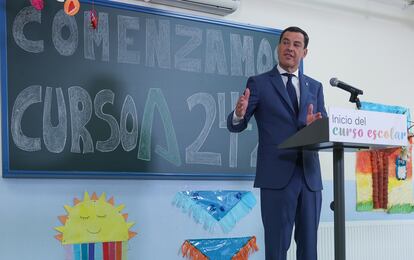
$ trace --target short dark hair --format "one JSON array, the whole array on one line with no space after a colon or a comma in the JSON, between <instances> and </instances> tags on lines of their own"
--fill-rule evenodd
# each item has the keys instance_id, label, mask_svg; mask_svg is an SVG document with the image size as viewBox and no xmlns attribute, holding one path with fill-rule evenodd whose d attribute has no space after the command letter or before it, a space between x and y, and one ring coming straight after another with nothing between
<instances>
[{"instance_id":1,"label":"short dark hair","mask_svg":"<svg viewBox=\"0 0 414 260\"><path fill-rule=\"evenodd\" d=\"M295 32L303 34L304 38L304 48L307 48L309 42L309 38L307 33L299 27L292 26L283 30L280 36L279 43L281 43L281 41L285 32Z\"/></svg>"}]
</instances>

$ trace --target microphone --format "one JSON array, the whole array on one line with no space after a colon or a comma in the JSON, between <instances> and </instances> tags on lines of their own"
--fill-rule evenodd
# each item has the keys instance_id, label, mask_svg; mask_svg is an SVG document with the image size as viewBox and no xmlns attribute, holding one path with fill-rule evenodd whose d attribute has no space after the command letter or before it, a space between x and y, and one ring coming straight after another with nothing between
<instances>
[{"instance_id":1,"label":"microphone","mask_svg":"<svg viewBox=\"0 0 414 260\"><path fill-rule=\"evenodd\" d=\"M362 95L363 93L363 91L348 84L339 80L336 78L331 78L330 81L331 86L337 87L342 89L346 91L351 93L351 95Z\"/></svg>"},{"instance_id":2,"label":"microphone","mask_svg":"<svg viewBox=\"0 0 414 260\"><path fill-rule=\"evenodd\" d=\"M351 95L349 101L353 103L356 103L357 108L359 109L361 108L361 104L359 99L358 96L363 94L363 91L359 89L349 85L346 83L341 81L336 78L331 78L330 81L330 83L332 86L340 88L350 93Z\"/></svg>"}]
</instances>

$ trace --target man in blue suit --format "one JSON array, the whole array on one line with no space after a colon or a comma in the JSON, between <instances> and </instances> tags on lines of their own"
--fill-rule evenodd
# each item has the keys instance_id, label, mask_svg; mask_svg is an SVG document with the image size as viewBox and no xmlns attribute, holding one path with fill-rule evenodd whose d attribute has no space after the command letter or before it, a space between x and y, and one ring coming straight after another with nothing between
<instances>
[{"instance_id":1,"label":"man in blue suit","mask_svg":"<svg viewBox=\"0 0 414 260\"><path fill-rule=\"evenodd\" d=\"M279 149L278 145L304 127L316 120L327 116L324 104L322 84L299 71L299 64L306 55L309 38L306 32L297 27L289 27L282 32L277 49L279 63L271 71L249 78L245 92L239 99L233 112L229 114L227 121L228 129L232 132L241 132L246 128L250 118L254 115L257 123L259 138L256 173L254 186L260 188L262 222L264 227L266 260L285 260L290 243L294 225L295 231L294 237L297 245L297 260L317 260L317 231L320 217L322 185L318 153L313 151L303 151L299 149Z\"/></svg>"}]
</instances>

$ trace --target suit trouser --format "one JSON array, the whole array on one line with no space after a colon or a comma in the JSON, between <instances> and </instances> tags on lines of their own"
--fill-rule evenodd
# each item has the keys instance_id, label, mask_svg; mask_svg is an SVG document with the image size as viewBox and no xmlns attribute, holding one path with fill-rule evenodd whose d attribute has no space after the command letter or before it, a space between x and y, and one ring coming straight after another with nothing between
<instances>
[{"instance_id":1,"label":"suit trouser","mask_svg":"<svg viewBox=\"0 0 414 260\"><path fill-rule=\"evenodd\" d=\"M302 165L298 165L291 179L286 187L282 189L261 189L261 211L264 228L265 238L265 250L266 260L285 260L287 256L287 251L290 245L293 226L295 226L295 232L294 236L297 247L297 260L317 260L317 231L320 219L321 201L321 191L311 191L306 184Z\"/></svg>"}]
</instances>

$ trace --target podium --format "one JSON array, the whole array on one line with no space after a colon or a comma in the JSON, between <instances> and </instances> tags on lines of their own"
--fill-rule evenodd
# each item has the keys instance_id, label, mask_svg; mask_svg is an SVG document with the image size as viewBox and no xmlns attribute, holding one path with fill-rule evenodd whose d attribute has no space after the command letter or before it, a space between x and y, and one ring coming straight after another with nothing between
<instances>
[{"instance_id":1,"label":"podium","mask_svg":"<svg viewBox=\"0 0 414 260\"><path fill-rule=\"evenodd\" d=\"M373 136L372 127L368 122L374 122L375 128L383 134L387 131L387 136L394 135L403 139L403 131L407 132L407 122L405 116L378 112L359 111L351 110L334 109L329 111L329 117L320 119L302 129L279 145L280 149L299 148L310 150L333 151L333 157L334 200L333 202L334 220L334 238L335 260L346 260L345 225L345 208L344 173L344 152L353 152L360 149L395 147L403 145L407 145L407 141L401 140L375 140L369 141L369 136ZM348 128L351 123L359 122L359 127L352 125L361 133L360 139L348 136L338 137L333 134L340 131L339 127L346 124ZM341 119L346 118L346 120L337 120L339 114ZM363 118L365 124L360 124ZM377 118L381 119L379 124ZM393 118L387 121L388 117ZM393 129L391 133L390 127Z\"/></svg>"}]
</instances>

